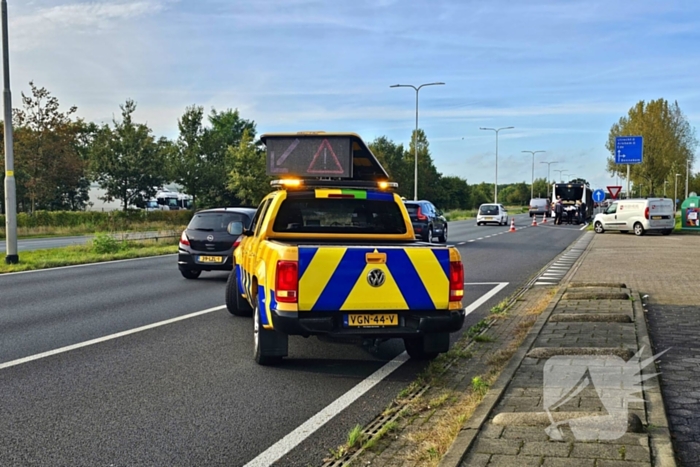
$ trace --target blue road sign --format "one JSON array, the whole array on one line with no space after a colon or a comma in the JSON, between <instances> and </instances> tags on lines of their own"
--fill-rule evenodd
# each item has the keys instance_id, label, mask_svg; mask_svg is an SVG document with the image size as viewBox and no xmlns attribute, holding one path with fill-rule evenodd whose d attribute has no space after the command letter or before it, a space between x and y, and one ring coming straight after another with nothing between
<instances>
[{"instance_id":1,"label":"blue road sign","mask_svg":"<svg viewBox=\"0 0 700 467\"><path fill-rule=\"evenodd\" d=\"M615 164L637 164L642 163L643 147L643 136L625 136L623 137L616 137L615 140L616 149L615 156Z\"/></svg>"},{"instance_id":2,"label":"blue road sign","mask_svg":"<svg viewBox=\"0 0 700 467\"><path fill-rule=\"evenodd\" d=\"M592 198L593 196L593 201L599 203L605 200L605 192L601 189L596 189L593 193Z\"/></svg>"}]
</instances>

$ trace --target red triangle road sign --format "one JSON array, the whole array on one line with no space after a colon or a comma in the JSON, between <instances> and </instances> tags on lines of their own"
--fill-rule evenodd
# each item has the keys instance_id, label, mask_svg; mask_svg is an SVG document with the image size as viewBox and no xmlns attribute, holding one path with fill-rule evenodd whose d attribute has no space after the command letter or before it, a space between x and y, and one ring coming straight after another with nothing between
<instances>
[{"instance_id":1,"label":"red triangle road sign","mask_svg":"<svg viewBox=\"0 0 700 467\"><path fill-rule=\"evenodd\" d=\"M607 186L608 191L610 194L612 199L617 199L618 196L622 188L622 186Z\"/></svg>"},{"instance_id":2,"label":"red triangle road sign","mask_svg":"<svg viewBox=\"0 0 700 467\"><path fill-rule=\"evenodd\" d=\"M307 170L307 173L324 174L343 174L345 171L339 161L330 144L327 139L324 139L312 160Z\"/></svg>"}]
</instances>

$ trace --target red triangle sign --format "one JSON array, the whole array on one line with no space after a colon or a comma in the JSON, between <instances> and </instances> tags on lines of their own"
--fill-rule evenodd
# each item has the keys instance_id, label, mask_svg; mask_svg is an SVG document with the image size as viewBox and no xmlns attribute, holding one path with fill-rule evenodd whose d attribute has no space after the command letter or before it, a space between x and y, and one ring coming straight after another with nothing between
<instances>
[{"instance_id":1,"label":"red triangle sign","mask_svg":"<svg viewBox=\"0 0 700 467\"><path fill-rule=\"evenodd\" d=\"M619 194L622 188L622 186L607 186L607 188L610 194L612 199L617 199L617 197Z\"/></svg>"},{"instance_id":2,"label":"red triangle sign","mask_svg":"<svg viewBox=\"0 0 700 467\"><path fill-rule=\"evenodd\" d=\"M324 139L311 162L306 173L325 174L344 174L345 172L330 144L327 139Z\"/></svg>"}]
</instances>

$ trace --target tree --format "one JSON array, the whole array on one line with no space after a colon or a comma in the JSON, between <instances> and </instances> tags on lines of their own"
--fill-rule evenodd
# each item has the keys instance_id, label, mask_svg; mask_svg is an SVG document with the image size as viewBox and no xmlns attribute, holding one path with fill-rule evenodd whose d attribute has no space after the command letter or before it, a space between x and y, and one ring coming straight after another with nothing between
<instances>
[{"instance_id":1,"label":"tree","mask_svg":"<svg viewBox=\"0 0 700 467\"><path fill-rule=\"evenodd\" d=\"M172 144L164 138L156 140L147 125L134 122L132 116L136 109L136 103L129 99L120 108L122 112L122 121L113 120L113 129L104 124L97 132L90 156L92 170L101 188L106 190L103 201L121 200L125 211L131 206L143 205L147 200L155 195L157 188L165 183L167 178L165 172L167 157Z\"/></svg>"},{"instance_id":2,"label":"tree","mask_svg":"<svg viewBox=\"0 0 700 467\"><path fill-rule=\"evenodd\" d=\"M398 188L397 193L402 196L412 199L413 187L412 167L409 167L406 157L406 151L403 144L396 144L385 136L375 138L368 146L372 152L387 172L391 181L398 183Z\"/></svg>"},{"instance_id":3,"label":"tree","mask_svg":"<svg viewBox=\"0 0 700 467\"><path fill-rule=\"evenodd\" d=\"M611 174L626 178L626 166L615 164L615 136L644 136L643 160L641 164L630 165L630 179L636 185L644 185L651 194L658 188L663 189L664 180L671 182L674 174L685 170L686 162L694 160L694 153L697 143L695 132L686 119L677 102L670 104L664 99L657 99L647 103L640 101L630 109L627 116L623 117L611 127L606 147L612 155L608 160L607 169Z\"/></svg>"},{"instance_id":4,"label":"tree","mask_svg":"<svg viewBox=\"0 0 700 467\"><path fill-rule=\"evenodd\" d=\"M83 121L73 121L71 117L76 111L76 107L72 107L66 112L61 112L58 99L43 87L39 88L30 81L31 95L21 94L23 108L14 110L14 145L18 188L17 199L23 205L27 205L32 213L38 208L46 209L57 208L83 208L85 203L82 196L77 196L85 177L86 161L81 157L78 138L84 128Z\"/></svg>"},{"instance_id":5,"label":"tree","mask_svg":"<svg viewBox=\"0 0 700 467\"><path fill-rule=\"evenodd\" d=\"M419 129L417 135L412 134L411 143L405 157L406 162L410 168L410 189L409 191L410 199L413 199L414 194L415 172L415 166L414 164L415 156L414 141L418 145L418 191L419 199L432 200L436 200L439 196L439 182L442 175L437 170L430 154L428 140L423 130Z\"/></svg>"},{"instance_id":6,"label":"tree","mask_svg":"<svg viewBox=\"0 0 700 467\"><path fill-rule=\"evenodd\" d=\"M260 147L255 145L248 129L246 129L237 147L229 146L229 159L232 164L232 169L229 175L228 187L245 205L257 206L263 197L270 192L270 178L266 174L266 162L265 153Z\"/></svg>"},{"instance_id":7,"label":"tree","mask_svg":"<svg viewBox=\"0 0 700 467\"><path fill-rule=\"evenodd\" d=\"M459 209L465 210L471 208L470 188L466 180L456 176L448 176L446 177L441 177L439 184L440 196L436 201L439 207L444 210Z\"/></svg>"},{"instance_id":8,"label":"tree","mask_svg":"<svg viewBox=\"0 0 700 467\"><path fill-rule=\"evenodd\" d=\"M186 107L185 112L178 121L179 135L176 145L176 151L172 153L171 165L170 163L172 179L183 186L183 191L193 197L192 203L196 210L198 198L209 185L210 174L216 170L216 164L211 164L205 152L205 143L206 131L203 126L203 107L199 106Z\"/></svg>"},{"instance_id":9,"label":"tree","mask_svg":"<svg viewBox=\"0 0 700 467\"><path fill-rule=\"evenodd\" d=\"M550 198L552 191L551 185L549 184L545 178L536 178L534 181L534 185L533 190L535 198Z\"/></svg>"}]
</instances>

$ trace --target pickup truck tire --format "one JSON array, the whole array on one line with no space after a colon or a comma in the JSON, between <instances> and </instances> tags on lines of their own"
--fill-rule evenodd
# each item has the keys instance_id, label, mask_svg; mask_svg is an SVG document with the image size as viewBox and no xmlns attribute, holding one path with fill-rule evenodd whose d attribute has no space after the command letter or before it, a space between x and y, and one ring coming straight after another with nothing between
<instances>
[{"instance_id":1,"label":"pickup truck tire","mask_svg":"<svg viewBox=\"0 0 700 467\"><path fill-rule=\"evenodd\" d=\"M227 309L232 315L246 317L252 316L253 310L252 308L246 300L244 300L238 288L238 282L236 274L236 269L234 268L229 275L226 287L225 296L225 302Z\"/></svg>"},{"instance_id":2,"label":"pickup truck tire","mask_svg":"<svg viewBox=\"0 0 700 467\"><path fill-rule=\"evenodd\" d=\"M283 357L288 354L288 336L277 331L264 329L261 324L260 317L259 305L256 305L254 311L254 358L259 365L270 366L280 364Z\"/></svg>"},{"instance_id":3,"label":"pickup truck tire","mask_svg":"<svg viewBox=\"0 0 700 467\"><path fill-rule=\"evenodd\" d=\"M440 353L449 351L449 333L439 333L435 334L425 335L418 337L408 338L404 338L404 345L408 354L412 359L421 360L431 360L436 358Z\"/></svg>"},{"instance_id":4,"label":"pickup truck tire","mask_svg":"<svg viewBox=\"0 0 700 467\"><path fill-rule=\"evenodd\" d=\"M187 279L193 280L198 278L201 274L202 270L189 270L181 269L180 272L183 277Z\"/></svg>"}]
</instances>

